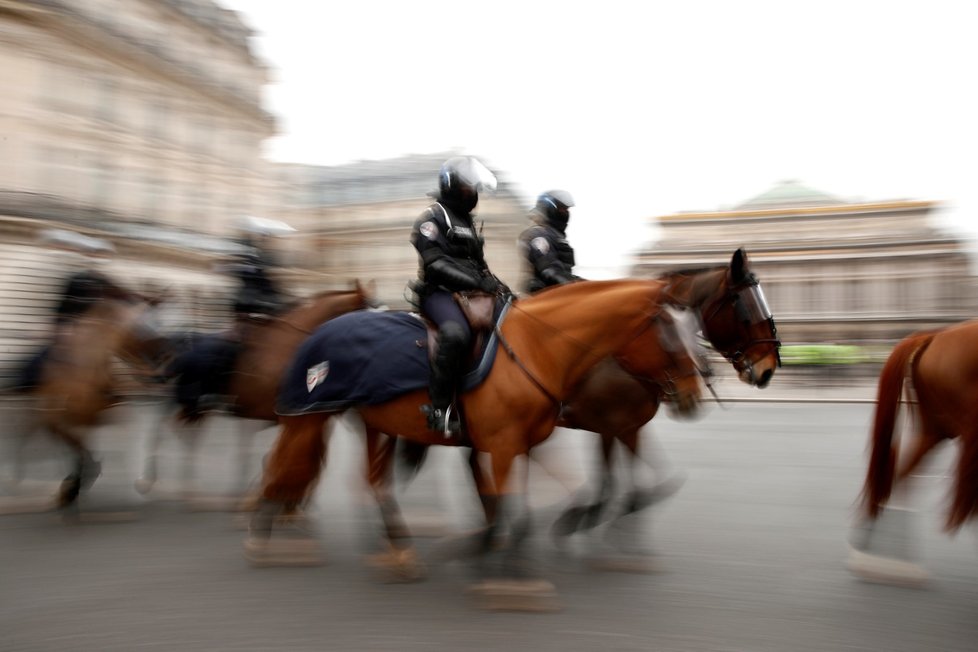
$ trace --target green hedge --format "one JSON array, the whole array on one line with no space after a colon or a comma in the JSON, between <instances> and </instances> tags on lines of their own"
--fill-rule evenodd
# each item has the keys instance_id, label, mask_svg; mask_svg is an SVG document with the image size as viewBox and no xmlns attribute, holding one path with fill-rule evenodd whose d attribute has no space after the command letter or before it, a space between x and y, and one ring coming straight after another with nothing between
<instances>
[{"instance_id":1,"label":"green hedge","mask_svg":"<svg viewBox=\"0 0 978 652\"><path fill-rule=\"evenodd\" d=\"M852 345L816 345L784 345L781 349L782 362L786 365L832 365L865 363L874 361L877 357L876 352L868 348Z\"/></svg>"}]
</instances>

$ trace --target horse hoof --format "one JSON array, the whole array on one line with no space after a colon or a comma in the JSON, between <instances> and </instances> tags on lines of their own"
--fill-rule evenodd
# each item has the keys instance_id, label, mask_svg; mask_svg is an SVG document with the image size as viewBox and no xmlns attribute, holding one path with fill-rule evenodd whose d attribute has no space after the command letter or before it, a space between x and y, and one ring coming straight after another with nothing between
<instances>
[{"instance_id":1,"label":"horse hoof","mask_svg":"<svg viewBox=\"0 0 978 652\"><path fill-rule=\"evenodd\" d=\"M62 481L58 494L58 499L57 503L59 508L66 508L75 504L80 493L81 489L81 480L76 476L70 476Z\"/></svg>"},{"instance_id":2,"label":"horse hoof","mask_svg":"<svg viewBox=\"0 0 978 652\"><path fill-rule=\"evenodd\" d=\"M545 580L498 580L489 580L470 586L468 592L474 596L482 609L493 611L534 612L556 612L562 608L560 604L553 584Z\"/></svg>"},{"instance_id":3,"label":"horse hoof","mask_svg":"<svg viewBox=\"0 0 978 652\"><path fill-rule=\"evenodd\" d=\"M321 566L326 561L320 551L317 541L310 539L271 540L262 538L249 537L244 544L244 556L251 565L257 567L302 567Z\"/></svg>"},{"instance_id":4,"label":"horse hoof","mask_svg":"<svg viewBox=\"0 0 978 652\"><path fill-rule=\"evenodd\" d=\"M644 510L673 496L684 486L687 476L681 473L677 473L648 489L634 491L629 495L627 512L632 513Z\"/></svg>"},{"instance_id":5,"label":"horse hoof","mask_svg":"<svg viewBox=\"0 0 978 652\"><path fill-rule=\"evenodd\" d=\"M383 572L388 582L395 583L408 583L422 580L426 578L426 568L418 559L416 551L412 548L407 548L400 550L392 548L384 552L366 556L365 563L369 566Z\"/></svg>"},{"instance_id":6,"label":"horse hoof","mask_svg":"<svg viewBox=\"0 0 978 652\"><path fill-rule=\"evenodd\" d=\"M926 585L930 578L929 573L919 565L910 561L896 558L870 554L851 547L847 563L848 570L861 579L867 582L912 588L921 588Z\"/></svg>"}]
</instances>

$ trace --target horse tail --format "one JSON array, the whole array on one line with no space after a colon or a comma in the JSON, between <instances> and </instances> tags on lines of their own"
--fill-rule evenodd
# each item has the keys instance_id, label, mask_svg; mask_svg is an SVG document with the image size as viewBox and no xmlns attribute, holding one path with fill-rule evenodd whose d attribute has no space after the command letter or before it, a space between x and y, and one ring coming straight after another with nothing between
<instances>
[{"instance_id":1,"label":"horse tail","mask_svg":"<svg viewBox=\"0 0 978 652\"><path fill-rule=\"evenodd\" d=\"M896 460L893 449L893 436L901 395L908 372L908 365L918 352L929 343L934 333L922 333L909 336L898 343L891 352L880 374L872 434L870 460L861 498L869 518L876 518L890 495L894 479Z\"/></svg>"}]
</instances>

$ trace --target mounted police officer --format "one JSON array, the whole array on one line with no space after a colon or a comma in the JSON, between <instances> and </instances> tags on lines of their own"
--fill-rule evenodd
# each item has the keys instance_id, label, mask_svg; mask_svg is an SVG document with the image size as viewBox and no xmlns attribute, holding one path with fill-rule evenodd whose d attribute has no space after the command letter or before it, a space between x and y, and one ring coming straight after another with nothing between
<instances>
[{"instance_id":1,"label":"mounted police officer","mask_svg":"<svg viewBox=\"0 0 978 652\"><path fill-rule=\"evenodd\" d=\"M477 290L495 294L506 288L489 270L484 255L484 240L475 227L472 215L483 189L495 190L496 178L483 164L473 157L459 156L448 159L440 168L438 191L430 194L436 199L415 222L410 240L418 252L420 260L419 281L412 286L418 296L418 306L422 314L438 327L438 345L431 371L429 393L432 403L425 408L430 429L450 434L459 432L460 419L450 409L460 375L463 358L472 343L472 331L462 311L453 298L453 292Z\"/></svg>"},{"instance_id":2,"label":"mounted police officer","mask_svg":"<svg viewBox=\"0 0 978 652\"><path fill-rule=\"evenodd\" d=\"M250 217L243 228L245 233L238 241L241 249L228 269L240 284L234 302L234 313L243 320L250 314L273 315L278 312L284 302L284 296L271 274L271 268L278 266L267 245L268 238L279 232L284 232L292 228L282 224L274 231L270 225L273 221Z\"/></svg>"},{"instance_id":3,"label":"mounted police officer","mask_svg":"<svg viewBox=\"0 0 978 652\"><path fill-rule=\"evenodd\" d=\"M568 192L561 190L551 190L541 194L529 216L535 222L520 235L519 245L530 268L530 275L524 288L526 292L533 293L550 286L583 280L572 272L575 262L574 251L567 240L565 232L569 222L570 208L574 206L574 200Z\"/></svg>"},{"instance_id":4,"label":"mounted police officer","mask_svg":"<svg viewBox=\"0 0 978 652\"><path fill-rule=\"evenodd\" d=\"M167 378L175 379L175 396L183 411L184 418L195 420L208 410L222 405L228 392L239 355L249 339L256 317L264 318L276 315L285 303L285 296L271 274L271 268L278 266L270 251L269 239L274 236L295 231L291 226L275 220L249 216L239 222L239 233L235 239L238 248L231 261L222 269L238 281L238 287L233 301L234 321L230 330L221 333L195 335L185 343L186 349L174 357L165 372Z\"/></svg>"},{"instance_id":5,"label":"mounted police officer","mask_svg":"<svg viewBox=\"0 0 978 652\"><path fill-rule=\"evenodd\" d=\"M50 343L42 347L38 353L30 358L20 372L18 387L28 391L40 383L44 366L51 357L56 354L75 324L90 308L103 299L112 299L124 301L136 301L147 297L124 287L108 276L103 270L103 263L115 250L107 241L60 229L49 229L42 234L41 240L61 255L67 256L64 260L75 270L65 279L56 307L53 333Z\"/></svg>"}]
</instances>

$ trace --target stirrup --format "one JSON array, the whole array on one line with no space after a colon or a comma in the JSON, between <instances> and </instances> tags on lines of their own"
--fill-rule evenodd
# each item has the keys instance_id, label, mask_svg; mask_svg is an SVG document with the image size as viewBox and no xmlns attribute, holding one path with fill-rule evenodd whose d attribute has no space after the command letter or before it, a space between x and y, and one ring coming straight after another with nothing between
<instances>
[{"instance_id":1,"label":"stirrup","mask_svg":"<svg viewBox=\"0 0 978 652\"><path fill-rule=\"evenodd\" d=\"M429 429L442 433L445 439L451 439L460 433L461 425L456 413L452 409L450 404L444 411L431 405L426 405L421 409L427 416Z\"/></svg>"}]
</instances>

